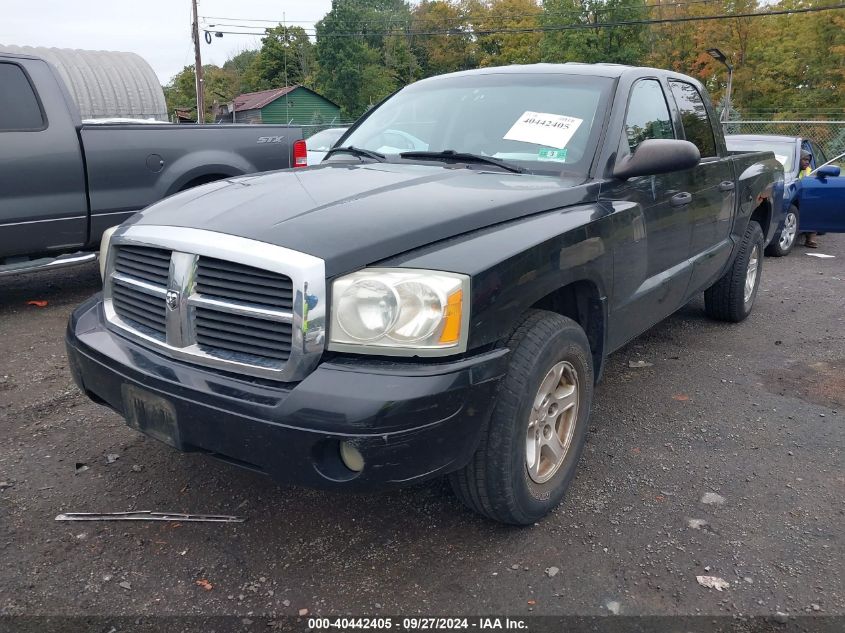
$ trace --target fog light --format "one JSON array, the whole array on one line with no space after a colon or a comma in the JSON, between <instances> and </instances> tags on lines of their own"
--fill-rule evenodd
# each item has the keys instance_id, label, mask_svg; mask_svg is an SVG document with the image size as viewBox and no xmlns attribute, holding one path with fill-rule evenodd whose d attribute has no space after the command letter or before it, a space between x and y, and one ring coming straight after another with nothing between
<instances>
[{"instance_id":1,"label":"fog light","mask_svg":"<svg viewBox=\"0 0 845 633\"><path fill-rule=\"evenodd\" d=\"M356 448L346 441L340 442L340 456L345 466L350 470L354 472L361 472L364 467L364 460L362 455Z\"/></svg>"}]
</instances>

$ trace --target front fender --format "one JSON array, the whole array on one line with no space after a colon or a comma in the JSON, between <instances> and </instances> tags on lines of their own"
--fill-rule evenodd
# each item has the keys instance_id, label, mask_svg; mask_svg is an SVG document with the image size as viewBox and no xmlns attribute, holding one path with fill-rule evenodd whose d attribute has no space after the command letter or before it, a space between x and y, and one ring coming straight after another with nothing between
<instances>
[{"instance_id":1,"label":"front fender","mask_svg":"<svg viewBox=\"0 0 845 633\"><path fill-rule=\"evenodd\" d=\"M379 265L434 269L469 274L472 280L471 320L468 349L474 349L498 343L507 338L520 321L525 311L556 290L576 282L586 282L594 286L599 299L603 300L607 295L612 274L612 255L610 243L610 209L598 204L589 204L546 212L520 220L501 224L432 245L383 261Z\"/></svg>"}]
</instances>

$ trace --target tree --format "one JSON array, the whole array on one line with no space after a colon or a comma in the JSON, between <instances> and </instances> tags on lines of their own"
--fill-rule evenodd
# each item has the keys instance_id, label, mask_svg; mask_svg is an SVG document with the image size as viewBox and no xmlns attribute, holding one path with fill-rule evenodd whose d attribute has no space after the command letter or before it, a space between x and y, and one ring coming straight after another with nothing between
<instances>
[{"instance_id":1,"label":"tree","mask_svg":"<svg viewBox=\"0 0 845 633\"><path fill-rule=\"evenodd\" d=\"M541 58L540 47L541 34L536 30L540 25L541 9L534 0L484 0L470 4L473 27L477 35L480 66L490 66L514 64L527 64L539 62Z\"/></svg>"},{"instance_id":2,"label":"tree","mask_svg":"<svg viewBox=\"0 0 845 633\"><path fill-rule=\"evenodd\" d=\"M637 65L643 63L648 52L648 25L636 24L603 28L599 27L588 28L589 24L623 22L648 19L648 11L643 0L545 0L542 18L542 25L551 29L544 33L542 44L543 60L553 62L578 61L588 63L604 62ZM563 26L576 26L580 28L552 30Z\"/></svg>"},{"instance_id":3,"label":"tree","mask_svg":"<svg viewBox=\"0 0 845 633\"><path fill-rule=\"evenodd\" d=\"M403 85L414 79L417 73L417 64L404 32L410 20L410 10L404 0L333 0L332 9L316 26L317 36L316 56L318 69L314 80L320 93L339 104L346 115L358 116L369 107Z\"/></svg>"},{"instance_id":4,"label":"tree","mask_svg":"<svg viewBox=\"0 0 845 633\"><path fill-rule=\"evenodd\" d=\"M412 14L412 31L427 33L449 31L449 35L428 35L414 36L412 40L412 49L419 63L421 76L429 76L473 68L477 66L477 59L475 41L468 21L457 4L446 0L425 0L415 7Z\"/></svg>"},{"instance_id":5,"label":"tree","mask_svg":"<svg viewBox=\"0 0 845 633\"><path fill-rule=\"evenodd\" d=\"M214 120L217 106L231 101L238 92L238 84L232 73L215 65L203 65L205 112L205 121ZM164 90L168 111L172 113L177 108L191 111L191 116L196 119L196 101L195 72L193 66L186 66L182 71L173 77Z\"/></svg>"},{"instance_id":6,"label":"tree","mask_svg":"<svg viewBox=\"0 0 845 633\"><path fill-rule=\"evenodd\" d=\"M238 94L258 90L248 77L248 71L256 59L259 55L259 50L253 50L245 49L229 59L223 64L223 69L232 74L238 85Z\"/></svg>"},{"instance_id":7,"label":"tree","mask_svg":"<svg viewBox=\"0 0 845 633\"><path fill-rule=\"evenodd\" d=\"M266 35L262 39L262 46L253 60L245 74L246 81L254 91L296 85L308 85L311 81L311 74L314 69L315 56L314 47L303 27L288 27L280 25L266 31Z\"/></svg>"}]
</instances>

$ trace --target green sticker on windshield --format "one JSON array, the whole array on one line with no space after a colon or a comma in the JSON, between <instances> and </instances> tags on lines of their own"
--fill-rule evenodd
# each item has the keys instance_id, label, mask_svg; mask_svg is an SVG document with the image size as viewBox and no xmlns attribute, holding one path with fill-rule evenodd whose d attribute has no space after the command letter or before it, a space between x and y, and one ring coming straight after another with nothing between
<instances>
[{"instance_id":1,"label":"green sticker on windshield","mask_svg":"<svg viewBox=\"0 0 845 633\"><path fill-rule=\"evenodd\" d=\"M566 148L561 149L543 148L539 150L538 155L539 160L545 160L562 162L566 161L567 152Z\"/></svg>"}]
</instances>

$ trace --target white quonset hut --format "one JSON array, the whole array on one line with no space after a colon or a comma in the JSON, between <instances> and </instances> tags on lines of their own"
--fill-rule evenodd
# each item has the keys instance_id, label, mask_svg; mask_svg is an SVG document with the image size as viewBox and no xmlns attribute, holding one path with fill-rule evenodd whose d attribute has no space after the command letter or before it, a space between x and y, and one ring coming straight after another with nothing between
<instances>
[{"instance_id":1,"label":"white quonset hut","mask_svg":"<svg viewBox=\"0 0 845 633\"><path fill-rule=\"evenodd\" d=\"M167 111L163 90L151 66L141 57L135 53L4 45L0 44L0 52L6 52L38 56L53 64L63 78L71 95L80 109L81 119L123 118L168 120Z\"/></svg>"}]
</instances>

